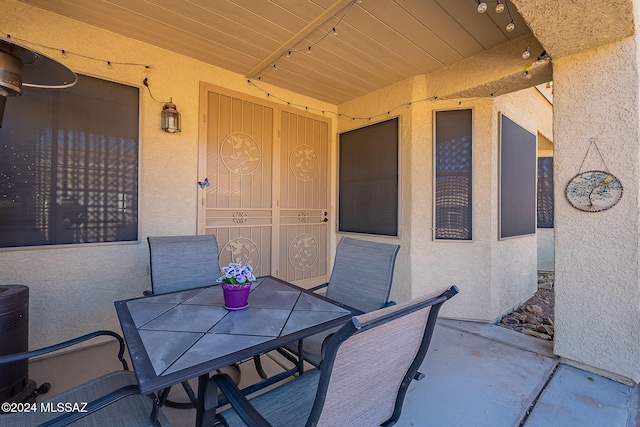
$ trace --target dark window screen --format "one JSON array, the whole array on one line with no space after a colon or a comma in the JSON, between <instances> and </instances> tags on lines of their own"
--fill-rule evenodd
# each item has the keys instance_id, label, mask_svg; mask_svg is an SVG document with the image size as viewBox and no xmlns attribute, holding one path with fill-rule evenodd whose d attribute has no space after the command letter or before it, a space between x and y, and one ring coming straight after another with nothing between
<instances>
[{"instance_id":1,"label":"dark window screen","mask_svg":"<svg viewBox=\"0 0 640 427\"><path fill-rule=\"evenodd\" d=\"M440 111L435 112L435 239L472 240L472 109L464 110Z\"/></svg>"},{"instance_id":2,"label":"dark window screen","mask_svg":"<svg viewBox=\"0 0 640 427\"><path fill-rule=\"evenodd\" d=\"M392 236L398 236L398 118L390 120L340 134L339 141L339 231Z\"/></svg>"},{"instance_id":3,"label":"dark window screen","mask_svg":"<svg viewBox=\"0 0 640 427\"><path fill-rule=\"evenodd\" d=\"M554 197L553 192L554 188L553 177L553 157L540 157L538 160L538 172L537 195L537 228L553 228L554 224L553 220L554 214Z\"/></svg>"},{"instance_id":4,"label":"dark window screen","mask_svg":"<svg viewBox=\"0 0 640 427\"><path fill-rule=\"evenodd\" d=\"M139 92L137 88L80 75L77 84L70 88L54 90L23 87L23 96L7 99L3 125L0 129L0 247L12 247L122 241L136 241L138 236L138 152Z\"/></svg>"},{"instance_id":5,"label":"dark window screen","mask_svg":"<svg viewBox=\"0 0 640 427\"><path fill-rule=\"evenodd\" d=\"M504 115L501 115L500 168L500 237L504 238L535 234L536 222L536 161L537 155L536 136L523 128Z\"/></svg>"}]
</instances>

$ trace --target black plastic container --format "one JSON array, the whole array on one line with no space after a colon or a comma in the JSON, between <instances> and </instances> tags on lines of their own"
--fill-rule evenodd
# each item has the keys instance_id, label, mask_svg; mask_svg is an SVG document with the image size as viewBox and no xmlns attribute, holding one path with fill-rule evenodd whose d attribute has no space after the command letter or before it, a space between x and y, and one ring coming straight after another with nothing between
<instances>
[{"instance_id":1,"label":"black plastic container","mask_svg":"<svg viewBox=\"0 0 640 427\"><path fill-rule=\"evenodd\" d=\"M0 356L28 351L29 323L29 287L21 285L0 285ZM7 401L24 390L28 384L28 359L0 365L0 402Z\"/></svg>"}]
</instances>

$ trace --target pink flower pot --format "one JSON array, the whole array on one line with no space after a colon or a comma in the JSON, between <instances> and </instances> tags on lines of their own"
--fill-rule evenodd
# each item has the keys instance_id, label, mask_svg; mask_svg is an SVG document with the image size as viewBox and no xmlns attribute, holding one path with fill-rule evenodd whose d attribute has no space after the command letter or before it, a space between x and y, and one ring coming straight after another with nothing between
<instances>
[{"instance_id":1,"label":"pink flower pot","mask_svg":"<svg viewBox=\"0 0 640 427\"><path fill-rule=\"evenodd\" d=\"M222 283L221 285L223 290L224 302L225 302L224 306L227 310L234 311L244 309L248 307L248 299L252 283L250 282L244 285Z\"/></svg>"}]
</instances>

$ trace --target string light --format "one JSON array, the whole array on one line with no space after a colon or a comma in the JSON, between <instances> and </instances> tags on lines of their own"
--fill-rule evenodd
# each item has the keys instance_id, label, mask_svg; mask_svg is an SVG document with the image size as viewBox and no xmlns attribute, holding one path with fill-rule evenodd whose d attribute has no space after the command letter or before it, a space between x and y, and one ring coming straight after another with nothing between
<instances>
[{"instance_id":1,"label":"string light","mask_svg":"<svg viewBox=\"0 0 640 427\"><path fill-rule=\"evenodd\" d=\"M306 111L312 111L320 113L323 115L330 113L334 115L338 118L347 118L353 121L358 120L365 120L370 122L375 119L386 117L390 117L392 113L403 108L424 102L436 101L440 100L454 103L458 106L462 106L462 104L476 101L482 98L480 97L472 98L463 100L457 99L451 99L442 97L434 96L407 102L400 104L395 107L377 115L362 117L347 115L347 114L323 110L291 102L277 96L263 89L250 79L247 79L248 84L254 87L263 93L268 98L272 100L276 100L286 104L286 105L303 109ZM501 91L514 82L509 82L509 83L498 89L496 93ZM495 93L491 93L491 97L494 97Z\"/></svg>"},{"instance_id":2,"label":"string light","mask_svg":"<svg viewBox=\"0 0 640 427\"><path fill-rule=\"evenodd\" d=\"M338 27L349 13L355 4L361 4L363 0L352 0L348 7L344 13L339 19L337 23L318 40L307 47L298 49L292 48L281 54L279 58L275 61L274 65L278 64L279 61L284 58L290 58L292 54L298 53L303 51L310 55L312 48L320 43L330 34L334 36L338 35L337 29ZM277 68L275 67L267 67L265 72L261 75L257 77L259 80L267 75L271 71Z\"/></svg>"},{"instance_id":3,"label":"string light","mask_svg":"<svg viewBox=\"0 0 640 427\"><path fill-rule=\"evenodd\" d=\"M519 36L525 45L523 36L519 29L515 23L514 17L511 12L507 0L495 0L496 4L495 11L499 14L506 10L510 21L505 28L507 32L512 32L517 29ZM487 9L486 3L482 0L476 0L478 3L478 12L483 13ZM527 46L521 56L525 60L529 58L530 54L529 47Z\"/></svg>"},{"instance_id":4,"label":"string light","mask_svg":"<svg viewBox=\"0 0 640 427\"><path fill-rule=\"evenodd\" d=\"M7 38L26 44L37 46L41 48L58 51L64 56L69 55L73 55L87 59L105 63L110 67L114 65L133 66L144 67L145 72L152 68L150 65L138 63L130 62L124 62L112 61L107 59L103 59L90 56L69 51L68 50L41 44L23 39L13 37L9 34L2 32L0 32L2 34Z\"/></svg>"}]
</instances>

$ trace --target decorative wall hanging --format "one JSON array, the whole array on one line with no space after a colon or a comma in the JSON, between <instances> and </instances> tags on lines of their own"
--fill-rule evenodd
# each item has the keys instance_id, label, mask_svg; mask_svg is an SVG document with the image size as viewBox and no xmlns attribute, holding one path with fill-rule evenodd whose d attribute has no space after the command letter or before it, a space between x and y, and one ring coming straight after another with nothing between
<instances>
[{"instance_id":1,"label":"decorative wall hanging","mask_svg":"<svg viewBox=\"0 0 640 427\"><path fill-rule=\"evenodd\" d=\"M575 208L584 212L598 212L606 210L616 205L621 198L623 193L623 187L620 181L617 177L610 173L596 142L596 138L591 138L591 142L584 159L579 169L579 173L570 179L565 189L565 195L569 203ZM606 170L597 170L581 171L585 160L592 146L594 146Z\"/></svg>"}]
</instances>

